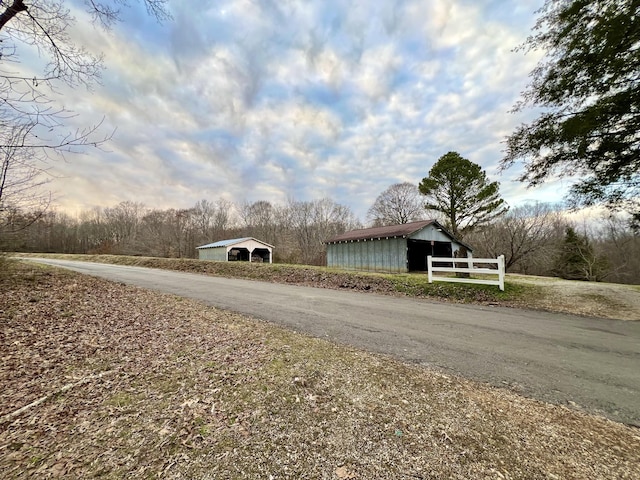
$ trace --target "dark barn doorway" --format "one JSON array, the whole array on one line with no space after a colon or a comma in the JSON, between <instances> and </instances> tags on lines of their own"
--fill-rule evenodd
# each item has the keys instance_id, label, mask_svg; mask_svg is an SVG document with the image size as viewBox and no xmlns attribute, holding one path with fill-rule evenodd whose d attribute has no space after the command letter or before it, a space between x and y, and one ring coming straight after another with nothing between
<instances>
[{"instance_id":1,"label":"dark barn doorway","mask_svg":"<svg viewBox=\"0 0 640 480\"><path fill-rule=\"evenodd\" d=\"M427 271L427 257L430 255L434 257L452 257L452 247L451 242L430 241L422 240L415 240L409 239L407 243L408 247L408 263L409 271Z\"/></svg>"},{"instance_id":2,"label":"dark barn doorway","mask_svg":"<svg viewBox=\"0 0 640 480\"><path fill-rule=\"evenodd\" d=\"M249 261L250 254L248 249L244 248L234 248L229 251L228 256L228 261Z\"/></svg>"}]
</instances>

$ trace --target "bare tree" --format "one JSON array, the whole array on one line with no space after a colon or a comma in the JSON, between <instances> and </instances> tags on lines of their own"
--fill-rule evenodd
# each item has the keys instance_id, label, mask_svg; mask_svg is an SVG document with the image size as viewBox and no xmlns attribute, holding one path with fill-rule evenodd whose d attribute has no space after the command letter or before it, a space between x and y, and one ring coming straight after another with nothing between
<instances>
[{"instance_id":1,"label":"bare tree","mask_svg":"<svg viewBox=\"0 0 640 480\"><path fill-rule=\"evenodd\" d=\"M53 154L83 151L86 146L99 146L110 138L110 133L99 133L100 123L78 130L66 126L73 113L56 105L51 96L59 85L92 87L99 80L103 64L102 55L91 53L75 43L69 31L75 21L64 1L48 0L14 0L0 2L0 157L2 161L2 187L0 191L0 208L32 208L20 202L25 198L15 194L16 190L24 192L31 186L37 187L42 185L41 175L46 169L43 162ZM120 18L120 8L127 5L126 0L107 1L85 0L85 4L95 23L107 28ZM28 68L21 68L20 62L21 54L34 49L47 62L41 73L34 76ZM169 18L165 0L143 0L148 12L159 20Z\"/></svg>"},{"instance_id":2,"label":"bare tree","mask_svg":"<svg viewBox=\"0 0 640 480\"><path fill-rule=\"evenodd\" d=\"M289 201L289 210L292 232L295 239L300 256L300 262L307 264L322 264L326 261L324 241L331 237L360 226L357 220L349 208L338 204L327 198L311 201Z\"/></svg>"},{"instance_id":3,"label":"bare tree","mask_svg":"<svg viewBox=\"0 0 640 480\"><path fill-rule=\"evenodd\" d=\"M175 239L173 227L173 212L169 211L153 210L145 214L141 220L140 231L146 250L145 254L150 256L169 257L175 256L178 242Z\"/></svg>"},{"instance_id":4,"label":"bare tree","mask_svg":"<svg viewBox=\"0 0 640 480\"><path fill-rule=\"evenodd\" d=\"M417 185L406 182L393 184L389 187L377 197L374 203L370 208L367 214L367 219L371 222L373 226L382 226L408 223L414 221L425 219L427 213L424 207L424 202Z\"/></svg>"},{"instance_id":5,"label":"bare tree","mask_svg":"<svg viewBox=\"0 0 640 480\"><path fill-rule=\"evenodd\" d=\"M244 202L240 207L240 215L245 228L243 234L255 237L272 245L277 242L278 231L279 227L277 223L277 208L267 201L258 201L254 202Z\"/></svg>"},{"instance_id":6,"label":"bare tree","mask_svg":"<svg viewBox=\"0 0 640 480\"><path fill-rule=\"evenodd\" d=\"M204 238L210 237L212 228L213 219L215 215L215 205L207 200L203 199L198 201L192 209L194 226L199 237Z\"/></svg>"},{"instance_id":7,"label":"bare tree","mask_svg":"<svg viewBox=\"0 0 640 480\"><path fill-rule=\"evenodd\" d=\"M608 213L602 216L597 223L599 227L595 232L591 232L593 246L600 255L606 257L609 267L607 281L640 285L640 235L631 228L628 215Z\"/></svg>"},{"instance_id":8,"label":"bare tree","mask_svg":"<svg viewBox=\"0 0 640 480\"><path fill-rule=\"evenodd\" d=\"M0 125L0 142L5 146L0 149L1 162L0 167L0 233L13 234L29 226L40 218L48 208L51 200L51 194L42 187L48 182L42 175L42 169L35 166L32 161L31 149L22 149L21 146L27 133L28 127L17 125ZM20 216L15 215L20 210ZM20 221L16 221L19 216Z\"/></svg>"},{"instance_id":9,"label":"bare tree","mask_svg":"<svg viewBox=\"0 0 640 480\"><path fill-rule=\"evenodd\" d=\"M140 222L146 211L144 204L136 202L124 201L113 207L104 209L103 216L110 236L117 248L117 253L138 253L135 245Z\"/></svg>"},{"instance_id":10,"label":"bare tree","mask_svg":"<svg viewBox=\"0 0 640 480\"><path fill-rule=\"evenodd\" d=\"M526 270L527 265L536 261L535 257L542 255L548 257L555 249L565 224L562 220L560 212L557 206L536 202L514 208L502 217L490 224L483 226L476 231L469 234L467 240L474 245L481 254L494 258L500 255L505 255L505 265L508 270L518 266Z\"/></svg>"}]
</instances>

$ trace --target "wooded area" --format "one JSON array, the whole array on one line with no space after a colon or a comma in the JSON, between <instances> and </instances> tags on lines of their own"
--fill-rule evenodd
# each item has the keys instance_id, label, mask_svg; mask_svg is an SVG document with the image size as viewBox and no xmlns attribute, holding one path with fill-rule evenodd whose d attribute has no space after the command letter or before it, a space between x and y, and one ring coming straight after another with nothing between
<instances>
[{"instance_id":1,"label":"wooded area","mask_svg":"<svg viewBox=\"0 0 640 480\"><path fill-rule=\"evenodd\" d=\"M253 237L275 246L274 261L318 265L325 263L324 239L361 226L350 209L327 199L311 201L291 201L284 205L274 205L265 201L237 204L222 200L214 201L202 200L190 209L151 209L140 203L124 202L110 208L96 208L81 213L75 218L63 213L52 211L46 213L28 227L9 233L13 225L18 225L30 214L17 211L0 229L0 250L39 252L124 254L180 258L193 258L197 256L196 247L223 239Z\"/></svg>"},{"instance_id":2,"label":"wooded area","mask_svg":"<svg viewBox=\"0 0 640 480\"><path fill-rule=\"evenodd\" d=\"M196 247L219 240L251 236L275 246L274 262L324 265L326 261L324 241L333 236L363 226L350 209L326 198L314 201L290 201L282 206L264 201L237 204L221 199L215 201L201 200L189 209L151 209L140 203L124 202L109 208L96 208L82 212L75 218L53 210L45 213L29 227L10 232L12 225L20 225L22 218L30 216L29 212L14 211L8 221L0 227L0 249L8 251L74 253L102 253L187 258L197 257ZM572 221L560 207L548 204L535 203L514 208L491 223L473 230L464 240L473 246L475 257L495 257L505 254L507 272L634 284L640 284L640 236L634 234L625 218L608 215L579 223Z\"/></svg>"}]
</instances>

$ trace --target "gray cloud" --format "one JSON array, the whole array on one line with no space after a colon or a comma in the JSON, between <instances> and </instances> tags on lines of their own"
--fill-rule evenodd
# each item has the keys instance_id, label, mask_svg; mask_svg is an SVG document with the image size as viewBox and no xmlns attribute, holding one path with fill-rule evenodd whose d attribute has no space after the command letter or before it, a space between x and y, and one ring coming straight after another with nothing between
<instances>
[{"instance_id":1,"label":"gray cloud","mask_svg":"<svg viewBox=\"0 0 640 480\"><path fill-rule=\"evenodd\" d=\"M91 95L78 91L67 92L66 100L80 113L77 122L98 121L104 116L106 128L118 127L107 152L93 152L56 166L63 178L53 184L62 194L60 205L70 208L135 200L163 208L192 206L199 198L283 202L290 197L302 200L327 197L352 208L361 219L378 194L394 182L418 182L441 155L453 149L487 169L491 177L501 181L503 194L510 204L552 193L559 199L558 188L529 191L513 181L517 170L500 177L497 171L504 136L527 117L508 113L523 87L537 58L511 52L528 34L541 0L511 5L493 1L367 1L355 3L336 1L272 1L226 0L193 4L177 2L174 6L174 22L139 30L125 20L110 35L79 25L77 37L106 53L104 84Z\"/></svg>"}]
</instances>

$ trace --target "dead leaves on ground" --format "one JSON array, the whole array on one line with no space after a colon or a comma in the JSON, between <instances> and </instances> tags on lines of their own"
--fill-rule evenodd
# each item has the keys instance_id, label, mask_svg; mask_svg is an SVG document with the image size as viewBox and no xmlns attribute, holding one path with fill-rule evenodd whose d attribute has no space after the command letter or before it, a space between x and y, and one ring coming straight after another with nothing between
<instances>
[{"instance_id":1,"label":"dead leaves on ground","mask_svg":"<svg viewBox=\"0 0 640 480\"><path fill-rule=\"evenodd\" d=\"M46 477L173 478L320 478L347 479L388 478L638 478L640 461L640 436L631 429L603 419L532 401L506 392L313 339L178 298L59 271L23 266L19 277L0 286L0 416L6 416L0 424L0 469L6 478ZM14 415L20 408L45 399Z\"/></svg>"}]
</instances>

